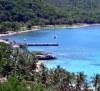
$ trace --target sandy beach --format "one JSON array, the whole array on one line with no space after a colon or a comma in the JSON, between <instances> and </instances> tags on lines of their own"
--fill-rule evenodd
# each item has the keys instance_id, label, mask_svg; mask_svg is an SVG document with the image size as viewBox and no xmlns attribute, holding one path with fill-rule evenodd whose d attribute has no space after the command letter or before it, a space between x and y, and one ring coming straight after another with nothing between
<instances>
[{"instance_id":1,"label":"sandy beach","mask_svg":"<svg viewBox=\"0 0 100 91\"><path fill-rule=\"evenodd\" d=\"M20 34L28 32L36 31L40 29L31 29L33 30L28 30L17 32L12 32L8 31L10 32L6 34L0 34L0 37L6 36L17 35L15 34Z\"/></svg>"},{"instance_id":2,"label":"sandy beach","mask_svg":"<svg viewBox=\"0 0 100 91\"><path fill-rule=\"evenodd\" d=\"M16 32L8 31L8 33L4 34L0 34L0 37L7 36L9 36L19 34L30 32L37 31L43 29L49 29L62 28L78 28L85 27L93 25L100 25L100 24L76 24L72 25L52 25L38 26L32 26L32 29L30 30L20 31Z\"/></svg>"}]
</instances>

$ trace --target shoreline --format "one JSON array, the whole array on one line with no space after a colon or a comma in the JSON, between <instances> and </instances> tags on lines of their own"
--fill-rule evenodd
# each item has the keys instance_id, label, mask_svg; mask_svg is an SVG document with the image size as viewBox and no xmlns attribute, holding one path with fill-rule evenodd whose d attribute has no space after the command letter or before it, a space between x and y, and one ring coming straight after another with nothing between
<instances>
[{"instance_id":1,"label":"shoreline","mask_svg":"<svg viewBox=\"0 0 100 91\"><path fill-rule=\"evenodd\" d=\"M15 32L10 31L12 32L8 31L10 32L6 34L0 34L0 38L1 37L9 36L19 34L30 32L31 32L39 30L40 29L31 29L33 30L28 30L16 32Z\"/></svg>"},{"instance_id":2,"label":"shoreline","mask_svg":"<svg viewBox=\"0 0 100 91\"><path fill-rule=\"evenodd\" d=\"M10 36L18 34L20 34L24 33L37 31L43 29L55 29L59 28L57 29L62 28L60 29L67 28L79 28L91 26L96 25L100 25L100 24L89 24L81 23L83 24L78 23L80 24L67 25L66 24L62 25L51 25L37 26L32 26L32 29L29 30L27 29L23 31L14 32L12 31L8 31L8 33L4 34L0 34L0 37Z\"/></svg>"}]
</instances>

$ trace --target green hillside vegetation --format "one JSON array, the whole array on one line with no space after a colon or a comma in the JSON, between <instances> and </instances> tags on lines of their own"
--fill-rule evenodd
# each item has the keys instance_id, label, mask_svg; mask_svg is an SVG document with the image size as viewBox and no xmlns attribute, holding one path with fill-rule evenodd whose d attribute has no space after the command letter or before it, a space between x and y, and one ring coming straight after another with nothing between
<instances>
[{"instance_id":1,"label":"green hillside vegetation","mask_svg":"<svg viewBox=\"0 0 100 91\"><path fill-rule=\"evenodd\" d=\"M36 25L46 25L65 24L85 23L90 23L88 24L95 23L100 23L100 0L0 0L0 33L5 33L7 31L20 31L20 27L24 27L31 28L31 26Z\"/></svg>"},{"instance_id":2,"label":"green hillside vegetation","mask_svg":"<svg viewBox=\"0 0 100 91\"><path fill-rule=\"evenodd\" d=\"M60 22L59 19L62 19L64 16L63 12L60 9L53 6L48 3L44 0L0 0L0 32L11 31L15 31L19 29L19 27L24 26L30 27L32 25L41 25L52 24L56 24Z\"/></svg>"},{"instance_id":3,"label":"green hillside vegetation","mask_svg":"<svg viewBox=\"0 0 100 91\"><path fill-rule=\"evenodd\" d=\"M41 63L40 68L41 70L37 72L37 70L36 72L37 67L36 63L38 62L37 58L32 54L29 52L25 46L19 47L21 48L16 48L14 47L10 44L0 43L0 91L92 91L94 90L90 90L90 85L95 89L95 91L100 91L100 76L99 74L95 75L92 77L90 83L87 79L83 72L76 73L71 73L65 70L59 66L57 66L57 68L51 70L47 68L42 64ZM6 80L3 79L6 78Z\"/></svg>"},{"instance_id":4,"label":"green hillside vegetation","mask_svg":"<svg viewBox=\"0 0 100 91\"><path fill-rule=\"evenodd\" d=\"M100 0L48 0L50 3L58 7L63 8L63 10L65 10L67 14L67 19L70 21L75 22L78 23L76 22L82 23L80 22L87 23L99 23L100 21Z\"/></svg>"}]
</instances>

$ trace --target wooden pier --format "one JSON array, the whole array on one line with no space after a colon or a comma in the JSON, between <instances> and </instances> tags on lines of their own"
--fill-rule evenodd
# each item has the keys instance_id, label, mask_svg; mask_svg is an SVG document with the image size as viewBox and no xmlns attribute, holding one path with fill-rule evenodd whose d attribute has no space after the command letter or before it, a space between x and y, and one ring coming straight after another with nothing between
<instances>
[{"instance_id":1,"label":"wooden pier","mask_svg":"<svg viewBox=\"0 0 100 91\"><path fill-rule=\"evenodd\" d=\"M24 44L21 43L18 45L23 46L59 46L59 44L57 43L24 43L26 44L22 43Z\"/></svg>"}]
</instances>

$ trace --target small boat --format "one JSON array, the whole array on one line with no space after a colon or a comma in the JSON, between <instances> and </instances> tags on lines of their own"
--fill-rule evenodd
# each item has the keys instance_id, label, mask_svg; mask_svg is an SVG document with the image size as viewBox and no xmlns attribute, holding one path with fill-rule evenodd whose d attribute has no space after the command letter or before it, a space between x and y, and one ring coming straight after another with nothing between
<instances>
[{"instance_id":1,"label":"small boat","mask_svg":"<svg viewBox=\"0 0 100 91\"><path fill-rule=\"evenodd\" d=\"M54 54L44 52L39 52L35 54L37 59L40 60L52 60L57 58L53 55Z\"/></svg>"},{"instance_id":2,"label":"small boat","mask_svg":"<svg viewBox=\"0 0 100 91\"><path fill-rule=\"evenodd\" d=\"M24 38L24 42L25 41L28 39Z\"/></svg>"},{"instance_id":3,"label":"small boat","mask_svg":"<svg viewBox=\"0 0 100 91\"><path fill-rule=\"evenodd\" d=\"M54 36L54 39L58 38L56 37L58 36Z\"/></svg>"},{"instance_id":4,"label":"small boat","mask_svg":"<svg viewBox=\"0 0 100 91\"><path fill-rule=\"evenodd\" d=\"M51 60L56 59L56 57L51 55L36 55L37 59L40 60Z\"/></svg>"}]
</instances>

